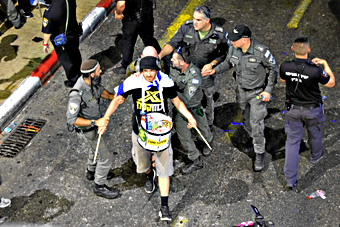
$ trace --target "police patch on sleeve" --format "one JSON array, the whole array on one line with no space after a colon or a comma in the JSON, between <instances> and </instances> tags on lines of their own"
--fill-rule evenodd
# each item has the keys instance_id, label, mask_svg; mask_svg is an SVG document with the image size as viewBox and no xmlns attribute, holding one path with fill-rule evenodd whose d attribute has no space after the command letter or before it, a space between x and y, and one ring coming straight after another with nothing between
<instances>
[{"instance_id":1,"label":"police patch on sleeve","mask_svg":"<svg viewBox=\"0 0 340 227\"><path fill-rule=\"evenodd\" d=\"M267 59L270 55L271 54L269 50L267 50L265 54L265 56Z\"/></svg>"},{"instance_id":2,"label":"police patch on sleeve","mask_svg":"<svg viewBox=\"0 0 340 227\"><path fill-rule=\"evenodd\" d=\"M43 25L45 28L48 24L48 19L44 18L43 19Z\"/></svg>"},{"instance_id":3,"label":"police patch on sleeve","mask_svg":"<svg viewBox=\"0 0 340 227\"><path fill-rule=\"evenodd\" d=\"M79 104L73 103L69 103L69 110L72 115L74 115L77 111L79 108Z\"/></svg>"},{"instance_id":4,"label":"police patch on sleeve","mask_svg":"<svg viewBox=\"0 0 340 227\"><path fill-rule=\"evenodd\" d=\"M192 82L192 84L199 84L199 80L197 79L193 79Z\"/></svg>"},{"instance_id":5,"label":"police patch on sleeve","mask_svg":"<svg viewBox=\"0 0 340 227\"><path fill-rule=\"evenodd\" d=\"M272 54L269 60L270 63L272 64L276 64L275 58L273 56Z\"/></svg>"},{"instance_id":6,"label":"police patch on sleeve","mask_svg":"<svg viewBox=\"0 0 340 227\"><path fill-rule=\"evenodd\" d=\"M324 71L323 70L323 75L324 77L328 77L329 75Z\"/></svg>"},{"instance_id":7,"label":"police patch on sleeve","mask_svg":"<svg viewBox=\"0 0 340 227\"><path fill-rule=\"evenodd\" d=\"M196 87L189 87L189 96L192 97L195 93L197 89Z\"/></svg>"}]
</instances>

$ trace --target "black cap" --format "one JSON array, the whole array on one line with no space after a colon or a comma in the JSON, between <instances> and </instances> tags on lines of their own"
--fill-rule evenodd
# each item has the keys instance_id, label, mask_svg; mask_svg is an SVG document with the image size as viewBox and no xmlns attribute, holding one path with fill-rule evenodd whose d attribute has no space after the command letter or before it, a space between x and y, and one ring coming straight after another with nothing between
<instances>
[{"instance_id":1,"label":"black cap","mask_svg":"<svg viewBox=\"0 0 340 227\"><path fill-rule=\"evenodd\" d=\"M228 39L231 41L236 41L242 38L250 38L251 36L251 31L247 26L243 25L237 25L228 35Z\"/></svg>"},{"instance_id":2,"label":"black cap","mask_svg":"<svg viewBox=\"0 0 340 227\"><path fill-rule=\"evenodd\" d=\"M145 56L147 57L143 57L140 62L140 68L143 69L153 69L158 71L161 69L158 66L158 59L154 57L150 56Z\"/></svg>"}]
</instances>

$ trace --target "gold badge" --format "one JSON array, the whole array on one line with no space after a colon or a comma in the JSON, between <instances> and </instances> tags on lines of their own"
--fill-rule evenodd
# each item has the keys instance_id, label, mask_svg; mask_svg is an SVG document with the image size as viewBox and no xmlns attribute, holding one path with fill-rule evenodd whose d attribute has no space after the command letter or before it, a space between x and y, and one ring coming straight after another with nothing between
<instances>
[{"instance_id":1,"label":"gold badge","mask_svg":"<svg viewBox=\"0 0 340 227\"><path fill-rule=\"evenodd\" d=\"M44 18L43 19L43 25L45 28L48 24L48 19Z\"/></svg>"}]
</instances>

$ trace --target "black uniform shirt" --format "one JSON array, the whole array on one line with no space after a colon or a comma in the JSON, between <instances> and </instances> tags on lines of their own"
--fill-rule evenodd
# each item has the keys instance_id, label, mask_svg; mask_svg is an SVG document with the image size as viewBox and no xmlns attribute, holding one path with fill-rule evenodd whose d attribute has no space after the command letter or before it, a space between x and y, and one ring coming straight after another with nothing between
<instances>
[{"instance_id":1,"label":"black uniform shirt","mask_svg":"<svg viewBox=\"0 0 340 227\"><path fill-rule=\"evenodd\" d=\"M154 86L150 88L151 89L145 91L144 110L147 113L151 112L168 113L168 107L167 98L172 99L177 97L177 92L176 92L174 87L164 87L163 90L163 94L164 104L165 110L162 109L161 101L159 91L158 91L156 86ZM137 116L139 123L141 118L140 112L142 109L142 90L141 88L138 88L131 90L121 95L125 98L129 97L127 96L131 94L132 94L133 102L134 104L135 114L134 116L138 115ZM133 124L133 129L136 134L138 134L138 126L136 121L136 117L134 117Z\"/></svg>"},{"instance_id":2,"label":"black uniform shirt","mask_svg":"<svg viewBox=\"0 0 340 227\"><path fill-rule=\"evenodd\" d=\"M41 31L46 34L51 34L51 40L53 40L55 36L65 32L66 21L67 17L67 13L66 0L53 0L49 7L45 10L44 15L42 29ZM67 0L69 7L69 17L66 36L67 36L67 39L79 38L80 30L76 17L76 0Z\"/></svg>"},{"instance_id":3,"label":"black uniform shirt","mask_svg":"<svg viewBox=\"0 0 340 227\"><path fill-rule=\"evenodd\" d=\"M286 81L286 97L291 100L291 103L299 106L303 106L308 107L314 104L322 103L322 99L321 94L318 83L327 84L330 78L328 74L324 72L322 68L309 61L306 59L293 58L295 59L292 61L287 61L283 63L280 67L280 77ZM302 72L301 71L304 65L305 66Z\"/></svg>"}]
</instances>

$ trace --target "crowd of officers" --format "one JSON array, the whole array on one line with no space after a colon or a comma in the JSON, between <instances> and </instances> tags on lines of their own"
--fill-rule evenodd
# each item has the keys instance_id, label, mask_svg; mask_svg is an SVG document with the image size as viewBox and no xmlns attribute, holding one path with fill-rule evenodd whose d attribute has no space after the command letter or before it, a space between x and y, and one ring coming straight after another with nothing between
<instances>
[{"instance_id":1,"label":"crowd of officers","mask_svg":"<svg viewBox=\"0 0 340 227\"><path fill-rule=\"evenodd\" d=\"M155 178L158 177L161 200L160 219L169 221L173 220L168 206L169 178L173 173L171 144L166 150L159 152L151 152L146 150L137 143L138 129L142 115L149 110L140 109L139 101L152 93L154 101L144 105L157 106L161 112L168 113L167 98L173 103L173 123L179 139L189 158L192 162L182 169L182 174L189 174L204 167L203 156L210 156L211 150L207 144L199 151L191 136L193 126L200 130L207 143L211 145L213 138L215 76L233 68L237 86L236 96L244 121L244 127L249 136L250 143L244 148L244 152L255 152L254 171L261 171L264 167L265 141L264 130L264 119L267 114L266 104L271 100L278 70L282 81L286 83L287 107L285 127L287 136L286 149L286 160L284 171L288 187L293 188L297 183L297 176L299 145L302 138L303 125L306 125L311 153L310 163L316 163L323 157L322 132L325 120L320 90L318 82L330 88L335 85L334 75L325 60L317 58L311 61L307 60L310 47L308 37L300 37L295 40L292 49L295 53L295 59L282 64L279 70L275 59L268 47L253 39L251 30L245 25L238 25L228 33L221 27L211 22L211 14L209 8L203 5L195 8L192 20L182 24L170 41L161 49L153 34L153 17L152 12L154 5L152 0L117 1L116 19L122 20L123 40L123 59L120 66L113 69L115 73L123 74L127 73L129 77L115 89L115 95L108 92L101 84L101 71L99 62L90 59L81 63L78 38L81 32L75 17L75 0L67 0L69 5L68 28L64 17L59 9L65 8L65 2L52 0L51 6L45 11L43 24L44 40L44 52L48 47L48 39L51 39L68 78L64 85L74 88L70 91L70 97L67 112L67 120L70 130L75 129L81 137L88 141L91 147L87 163L87 180L94 180L94 194L108 198L117 198L119 191L106 185L106 180L113 178L110 171L112 160L112 151L107 148L104 140L98 136L105 132L111 115L128 96L132 95L134 106L132 141L132 155L137 167L137 172L146 174L145 191L151 194L155 188ZM146 47L138 60L132 61L134 45L139 34ZM63 32L67 33L68 43L62 47L56 47L53 41L54 37ZM104 116L99 112L102 98L112 100ZM99 138L98 157L94 163L95 150ZM208 100L204 109L201 103L204 94ZM151 168L154 161L157 168ZM146 80L148 87L143 87Z\"/></svg>"}]
</instances>

